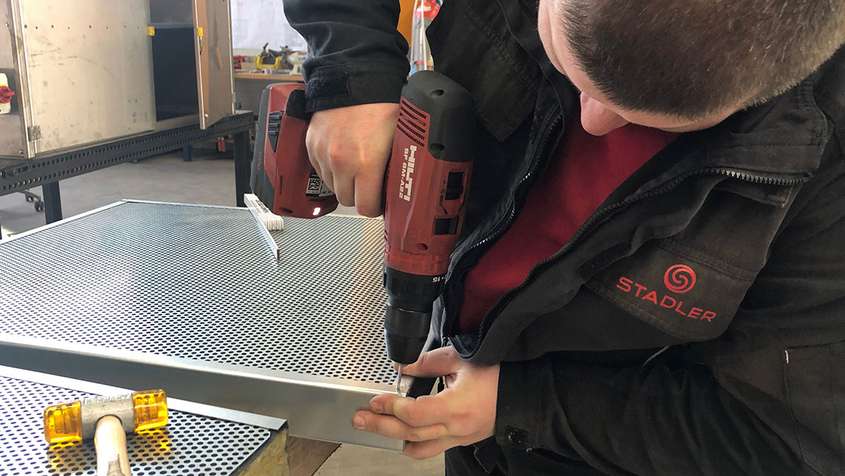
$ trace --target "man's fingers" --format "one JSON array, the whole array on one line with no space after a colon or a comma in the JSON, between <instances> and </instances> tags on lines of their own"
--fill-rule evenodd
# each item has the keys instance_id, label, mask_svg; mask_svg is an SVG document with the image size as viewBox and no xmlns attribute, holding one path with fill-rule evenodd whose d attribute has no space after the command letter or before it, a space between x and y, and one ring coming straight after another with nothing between
<instances>
[{"instance_id":1,"label":"man's fingers","mask_svg":"<svg viewBox=\"0 0 845 476\"><path fill-rule=\"evenodd\" d=\"M377 171L367 171L367 173L360 173L355 179L354 189L356 201L355 205L358 213L364 216L371 217L378 217L382 212L382 188L384 169Z\"/></svg>"},{"instance_id":2,"label":"man's fingers","mask_svg":"<svg viewBox=\"0 0 845 476\"><path fill-rule=\"evenodd\" d=\"M313 129L309 127L306 137L306 147L308 154L308 158L311 165L321 178L323 178L323 171L319 160L321 148L317 138L318 134L315 133Z\"/></svg>"},{"instance_id":3,"label":"man's fingers","mask_svg":"<svg viewBox=\"0 0 845 476\"><path fill-rule=\"evenodd\" d=\"M340 204L344 206L353 206L356 202L356 190L352 178L346 178L334 177L335 179L333 190Z\"/></svg>"},{"instance_id":4,"label":"man's fingers","mask_svg":"<svg viewBox=\"0 0 845 476\"><path fill-rule=\"evenodd\" d=\"M445 391L432 396L423 396L415 399L399 397L392 395L382 395L374 397L371 401L371 408L374 412L387 415L393 415L405 423L417 427L449 423L450 417L449 392Z\"/></svg>"},{"instance_id":5,"label":"man's fingers","mask_svg":"<svg viewBox=\"0 0 845 476\"><path fill-rule=\"evenodd\" d=\"M408 425L396 418L388 415L380 415L366 411L359 411L353 419L353 424L356 429L376 433L389 438L415 442L444 438L448 435L448 431L445 425L434 425L419 427L415 427Z\"/></svg>"},{"instance_id":6,"label":"man's fingers","mask_svg":"<svg viewBox=\"0 0 845 476\"><path fill-rule=\"evenodd\" d=\"M421 354L419 359L414 363L402 368L404 374L421 377L437 377L447 375L454 373L459 369L461 361L459 356L452 346L437 349L432 351Z\"/></svg>"},{"instance_id":7,"label":"man's fingers","mask_svg":"<svg viewBox=\"0 0 845 476\"><path fill-rule=\"evenodd\" d=\"M417 442L411 442L407 443L403 451L405 455L414 459L427 459L439 455L452 447L459 446L459 442L453 438L443 438L439 439Z\"/></svg>"},{"instance_id":8,"label":"man's fingers","mask_svg":"<svg viewBox=\"0 0 845 476\"><path fill-rule=\"evenodd\" d=\"M318 173L326 186L333 192L335 191L334 177L330 169L326 168L322 168Z\"/></svg>"}]
</instances>

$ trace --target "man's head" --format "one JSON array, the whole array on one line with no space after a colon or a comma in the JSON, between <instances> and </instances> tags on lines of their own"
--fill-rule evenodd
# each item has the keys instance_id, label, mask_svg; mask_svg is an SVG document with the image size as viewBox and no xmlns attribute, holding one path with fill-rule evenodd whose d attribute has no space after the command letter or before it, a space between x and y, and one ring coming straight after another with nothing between
<instances>
[{"instance_id":1,"label":"man's head","mask_svg":"<svg viewBox=\"0 0 845 476\"><path fill-rule=\"evenodd\" d=\"M540 35L551 62L581 90L582 124L588 132L601 135L630 122L669 131L682 132L702 129L715 125L742 108L777 96L807 77L845 42L845 0L540 0L539 23Z\"/></svg>"}]
</instances>

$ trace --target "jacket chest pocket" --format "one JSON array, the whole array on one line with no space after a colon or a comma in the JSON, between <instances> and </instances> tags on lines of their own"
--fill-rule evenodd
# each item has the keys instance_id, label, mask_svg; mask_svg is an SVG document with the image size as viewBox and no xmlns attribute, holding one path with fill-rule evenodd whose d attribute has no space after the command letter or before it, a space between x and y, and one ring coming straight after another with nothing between
<instances>
[{"instance_id":1,"label":"jacket chest pocket","mask_svg":"<svg viewBox=\"0 0 845 476\"><path fill-rule=\"evenodd\" d=\"M788 399L795 423L796 438L804 461L822 475L838 475L845 474L845 342L824 345L790 348L785 351L785 382Z\"/></svg>"},{"instance_id":2,"label":"jacket chest pocket","mask_svg":"<svg viewBox=\"0 0 845 476\"><path fill-rule=\"evenodd\" d=\"M698 252L672 240L661 240L646 244L632 255L616 262L603 270L586 283L587 287L600 296L610 301L635 317L675 338L686 342L711 340L722 334L728 327L758 272L739 268L723 260Z\"/></svg>"}]
</instances>

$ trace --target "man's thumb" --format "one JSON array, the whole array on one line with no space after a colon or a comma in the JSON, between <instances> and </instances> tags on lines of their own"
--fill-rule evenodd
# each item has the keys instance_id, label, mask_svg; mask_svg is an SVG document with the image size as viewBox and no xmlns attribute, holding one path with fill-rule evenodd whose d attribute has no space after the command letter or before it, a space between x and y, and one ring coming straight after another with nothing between
<instances>
[{"instance_id":1,"label":"man's thumb","mask_svg":"<svg viewBox=\"0 0 845 476\"><path fill-rule=\"evenodd\" d=\"M403 374L421 377L437 377L452 374L457 372L461 362L460 358L454 348L450 346L441 348L421 354L420 358L415 363L402 367Z\"/></svg>"}]
</instances>

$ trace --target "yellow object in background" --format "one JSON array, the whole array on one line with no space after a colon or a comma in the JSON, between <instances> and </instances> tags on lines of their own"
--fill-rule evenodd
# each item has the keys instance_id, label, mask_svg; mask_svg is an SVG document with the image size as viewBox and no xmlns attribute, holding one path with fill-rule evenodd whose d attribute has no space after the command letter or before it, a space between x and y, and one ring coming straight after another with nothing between
<instances>
[{"instance_id":1,"label":"yellow object in background","mask_svg":"<svg viewBox=\"0 0 845 476\"><path fill-rule=\"evenodd\" d=\"M283 58L280 56L273 58L273 63L264 63L265 59L261 54L255 56L255 68L259 71L268 69L277 71L281 69L282 65Z\"/></svg>"},{"instance_id":2,"label":"yellow object in background","mask_svg":"<svg viewBox=\"0 0 845 476\"><path fill-rule=\"evenodd\" d=\"M412 43L412 33L413 15L415 0L400 0L401 10L397 29L405 38L409 45Z\"/></svg>"}]
</instances>

